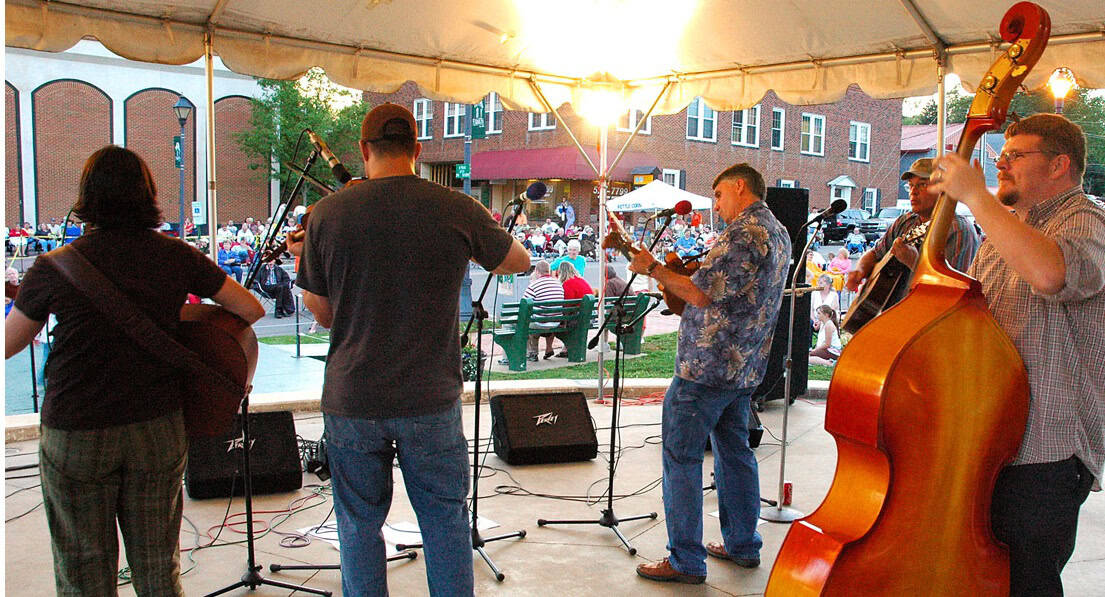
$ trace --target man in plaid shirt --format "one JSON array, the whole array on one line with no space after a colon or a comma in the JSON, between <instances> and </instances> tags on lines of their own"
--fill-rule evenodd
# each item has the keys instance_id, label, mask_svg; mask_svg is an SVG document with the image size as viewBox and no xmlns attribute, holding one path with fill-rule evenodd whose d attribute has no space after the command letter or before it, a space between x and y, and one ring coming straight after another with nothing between
<instances>
[{"instance_id":1,"label":"man in plaid shirt","mask_svg":"<svg viewBox=\"0 0 1105 597\"><path fill-rule=\"evenodd\" d=\"M1079 509L1091 489L1100 492L1105 452L1105 390L1100 383L1105 375L1105 340L1099 332L1105 317L1105 211L1088 200L1080 186L1086 163L1086 139L1080 128L1062 116L1040 113L1007 128L1007 142L997 159L999 186L996 197L988 193L980 170L953 153L939 159L929 187L966 203L987 235L968 273L978 279L993 316L1017 347L1027 370L1030 389L1030 411L1021 447L1013 463L1002 470L996 482L991 511L994 535L1011 549L1011 595L1062 595L1061 571L1074 549Z\"/></svg>"}]
</instances>

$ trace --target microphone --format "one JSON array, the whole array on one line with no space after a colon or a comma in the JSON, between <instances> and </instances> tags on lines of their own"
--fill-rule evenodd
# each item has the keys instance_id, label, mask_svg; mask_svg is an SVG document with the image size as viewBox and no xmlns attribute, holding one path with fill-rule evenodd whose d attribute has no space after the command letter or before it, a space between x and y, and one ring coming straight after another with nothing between
<instances>
[{"instance_id":1,"label":"microphone","mask_svg":"<svg viewBox=\"0 0 1105 597\"><path fill-rule=\"evenodd\" d=\"M537 181L528 186L525 192L521 194L507 205L521 207L528 201L535 201L544 197L547 192L547 187L543 182Z\"/></svg>"},{"instance_id":2,"label":"microphone","mask_svg":"<svg viewBox=\"0 0 1105 597\"><path fill-rule=\"evenodd\" d=\"M666 218L670 218L674 215L686 215L692 211L692 205L690 201L686 200L681 200L675 204L672 208L662 210L654 214L647 219L650 220L661 217Z\"/></svg>"},{"instance_id":3,"label":"microphone","mask_svg":"<svg viewBox=\"0 0 1105 597\"><path fill-rule=\"evenodd\" d=\"M817 214L804 225L808 226L810 224L817 222L836 215L847 209L847 202L841 198L833 201L829 207Z\"/></svg>"},{"instance_id":4,"label":"microphone","mask_svg":"<svg viewBox=\"0 0 1105 597\"><path fill-rule=\"evenodd\" d=\"M324 141L309 128L305 130L311 142L316 148L320 154L328 163L335 177L342 186L347 183L352 179L351 175L336 156L332 152Z\"/></svg>"}]
</instances>

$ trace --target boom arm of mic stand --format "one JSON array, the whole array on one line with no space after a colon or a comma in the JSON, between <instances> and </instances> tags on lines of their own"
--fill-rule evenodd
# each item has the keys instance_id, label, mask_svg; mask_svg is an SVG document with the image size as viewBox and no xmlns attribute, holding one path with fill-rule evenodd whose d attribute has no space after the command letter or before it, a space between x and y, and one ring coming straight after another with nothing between
<instances>
[{"instance_id":1,"label":"boom arm of mic stand","mask_svg":"<svg viewBox=\"0 0 1105 597\"><path fill-rule=\"evenodd\" d=\"M609 325L613 312L612 310L611 315L606 315L599 326L595 335L588 343L588 349L594 349L597 345L602 334ZM638 274L633 271L625 287L615 303L618 306L624 306L624 301L627 294ZM655 247L671 222L673 218L669 216L663 223L648 249L650 253Z\"/></svg>"},{"instance_id":2,"label":"boom arm of mic stand","mask_svg":"<svg viewBox=\"0 0 1105 597\"><path fill-rule=\"evenodd\" d=\"M290 204L299 193L304 183L304 177L301 172L299 179L288 196L288 200L281 203L283 209L278 209L279 218L274 217L265 239L258 246L263 248L268 247L274 238L278 229L286 217ZM255 280L260 270L261 260L256 258L248 270L243 286L248 290ZM320 156L319 150L315 149L309 155L303 168L304 172L310 169Z\"/></svg>"}]
</instances>

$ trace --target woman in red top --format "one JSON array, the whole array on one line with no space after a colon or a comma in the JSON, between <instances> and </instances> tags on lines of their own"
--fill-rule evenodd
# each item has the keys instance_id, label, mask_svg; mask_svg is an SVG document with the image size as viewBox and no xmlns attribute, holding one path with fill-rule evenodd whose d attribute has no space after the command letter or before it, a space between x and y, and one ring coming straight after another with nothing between
<instances>
[{"instance_id":1,"label":"woman in red top","mask_svg":"<svg viewBox=\"0 0 1105 597\"><path fill-rule=\"evenodd\" d=\"M557 271L559 279L564 289L564 300L578 299L588 294L596 294L595 290L591 288L584 278L580 276L572 263L565 261L559 265Z\"/></svg>"}]
</instances>

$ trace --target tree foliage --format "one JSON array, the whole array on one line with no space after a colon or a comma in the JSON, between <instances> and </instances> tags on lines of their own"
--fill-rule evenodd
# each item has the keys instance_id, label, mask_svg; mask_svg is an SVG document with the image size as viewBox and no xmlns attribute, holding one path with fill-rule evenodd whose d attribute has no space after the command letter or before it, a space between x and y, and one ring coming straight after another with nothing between
<instances>
[{"instance_id":1,"label":"tree foliage","mask_svg":"<svg viewBox=\"0 0 1105 597\"><path fill-rule=\"evenodd\" d=\"M250 99L252 110L250 128L236 135L236 142L252 161L248 167L266 178L283 179L291 172L286 165L304 166L312 147L303 129L309 128L321 137L354 177L363 175L363 163L359 152L360 123L367 108L355 92L333 85L321 70L313 69L298 81L259 79L258 83L262 89L261 98ZM316 178L335 188L339 186L326 162L320 158L309 171ZM304 183L304 204L310 204L326 193L309 183ZM287 185L295 185L296 175L292 171Z\"/></svg>"},{"instance_id":2,"label":"tree foliage","mask_svg":"<svg viewBox=\"0 0 1105 597\"><path fill-rule=\"evenodd\" d=\"M1105 96L1094 94L1089 90L1077 88L1067 97L1063 110L1064 115L1083 129L1087 138L1087 171L1084 180L1086 192L1097 195L1105 195ZM1016 94L1011 103L1009 112L1023 118L1033 114L1054 112L1054 101L1046 88L1027 93L1021 92ZM975 96L964 94L954 87L946 96L947 123L963 123ZM936 101L931 99L916 116L903 118L903 124L936 124L938 111ZM1007 125L1013 121L1011 117L1007 119Z\"/></svg>"}]
</instances>

